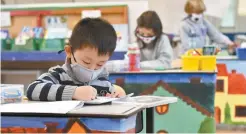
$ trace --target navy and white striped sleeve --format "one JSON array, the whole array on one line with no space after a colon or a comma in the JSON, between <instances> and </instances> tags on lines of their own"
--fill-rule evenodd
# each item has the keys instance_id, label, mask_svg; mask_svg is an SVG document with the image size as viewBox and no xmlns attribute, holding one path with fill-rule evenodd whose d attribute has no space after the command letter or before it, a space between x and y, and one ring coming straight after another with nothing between
<instances>
[{"instance_id":1,"label":"navy and white striped sleeve","mask_svg":"<svg viewBox=\"0 0 246 134\"><path fill-rule=\"evenodd\" d=\"M99 75L97 79L90 82L90 86L95 87L93 88L97 89L97 91L98 95L103 96L107 93L111 93L114 92L114 87L110 81L108 80L109 74L104 68L104 71Z\"/></svg>"},{"instance_id":2,"label":"navy and white striped sleeve","mask_svg":"<svg viewBox=\"0 0 246 134\"><path fill-rule=\"evenodd\" d=\"M55 101L68 100L72 100L72 97L74 92L77 87L78 86L61 85L60 82L60 74L57 72L54 72L50 73L45 73L42 75L35 81L28 86L27 91L27 97L29 100L40 101Z\"/></svg>"}]
</instances>

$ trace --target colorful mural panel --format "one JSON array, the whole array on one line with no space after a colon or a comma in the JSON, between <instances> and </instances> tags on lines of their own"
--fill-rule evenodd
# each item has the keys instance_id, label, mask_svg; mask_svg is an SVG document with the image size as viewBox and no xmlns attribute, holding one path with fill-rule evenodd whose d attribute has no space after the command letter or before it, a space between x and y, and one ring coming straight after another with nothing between
<instances>
[{"instance_id":1,"label":"colorful mural panel","mask_svg":"<svg viewBox=\"0 0 246 134\"><path fill-rule=\"evenodd\" d=\"M215 107L215 115L216 123L221 124L242 125L246 125L246 61L234 60L219 60L217 63L218 72L216 88Z\"/></svg>"},{"instance_id":2,"label":"colorful mural panel","mask_svg":"<svg viewBox=\"0 0 246 134\"><path fill-rule=\"evenodd\" d=\"M211 133L215 132L215 122L213 117L214 113L214 97L215 93L216 73L151 73L117 73L115 74L111 74L110 78L111 82L124 88L128 94L133 92L136 95L148 95L150 94L160 96L174 97L178 97L178 102L171 105L167 105L159 106L155 108L154 119L155 123L154 130L155 133L182 133L180 132L189 133L207 132ZM144 128L142 132L145 133L145 127L146 125L144 121ZM145 117L145 111L144 114L144 120L146 120Z\"/></svg>"},{"instance_id":3,"label":"colorful mural panel","mask_svg":"<svg viewBox=\"0 0 246 134\"><path fill-rule=\"evenodd\" d=\"M38 114L37 117L18 117L2 116L1 119L1 133L133 133L135 132L136 116L136 115L130 117L125 119L120 119L98 118L69 118L61 117L57 118L47 117L38 117Z\"/></svg>"}]
</instances>

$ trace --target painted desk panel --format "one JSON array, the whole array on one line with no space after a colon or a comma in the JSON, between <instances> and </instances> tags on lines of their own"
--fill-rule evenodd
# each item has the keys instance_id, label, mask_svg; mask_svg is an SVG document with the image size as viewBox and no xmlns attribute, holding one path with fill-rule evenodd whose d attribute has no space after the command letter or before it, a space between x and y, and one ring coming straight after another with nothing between
<instances>
[{"instance_id":1,"label":"painted desk panel","mask_svg":"<svg viewBox=\"0 0 246 134\"><path fill-rule=\"evenodd\" d=\"M136 125L136 116L139 111L143 110L143 107L141 105L123 104L117 104L111 103L113 104L106 104L98 106L99 105L85 105L81 108L77 109L77 108L72 110L65 114L61 113L55 114L51 112L49 113L28 112L28 110L24 112L18 112L10 110L7 110L1 113L1 132L7 132L5 133L15 132L22 133L26 132L31 133L63 133L106 133L110 132L119 133L134 133ZM25 103L34 103L27 101L21 105L25 105ZM45 103L43 102L37 102L40 103ZM3 105L8 105L7 103Z\"/></svg>"},{"instance_id":2,"label":"painted desk panel","mask_svg":"<svg viewBox=\"0 0 246 134\"><path fill-rule=\"evenodd\" d=\"M69 118L61 117L57 118L53 117L18 117L2 116L1 119L1 133L9 133L13 132L20 133L53 133L106 133L111 132L122 133L134 133L135 131L136 119L136 115L134 115L130 117L125 119L121 119L99 118Z\"/></svg>"},{"instance_id":3,"label":"painted desk panel","mask_svg":"<svg viewBox=\"0 0 246 134\"><path fill-rule=\"evenodd\" d=\"M155 133L161 132L172 133L178 133L182 132L186 133L209 132L215 132L214 117L213 119L214 111L214 97L215 93L216 73L164 73L115 73L110 75L110 80L111 82L123 87L128 94L133 92L137 95L146 95L151 94L159 96L163 96L178 97L178 102L171 105L167 105L159 106L155 108L155 128L154 126ZM145 132L145 129L141 132Z\"/></svg>"},{"instance_id":4,"label":"painted desk panel","mask_svg":"<svg viewBox=\"0 0 246 134\"><path fill-rule=\"evenodd\" d=\"M246 125L246 61L242 60L238 60L234 58L229 58L225 59L218 59L217 62L218 73L217 80L217 84L215 102L215 118L217 123L222 124L242 125Z\"/></svg>"}]
</instances>

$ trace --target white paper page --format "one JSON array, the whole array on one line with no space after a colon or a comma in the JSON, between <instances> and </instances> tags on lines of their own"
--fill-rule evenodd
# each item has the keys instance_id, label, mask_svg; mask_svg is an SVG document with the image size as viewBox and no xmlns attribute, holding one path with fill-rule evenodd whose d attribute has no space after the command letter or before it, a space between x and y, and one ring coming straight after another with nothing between
<instances>
[{"instance_id":1,"label":"white paper page","mask_svg":"<svg viewBox=\"0 0 246 134\"><path fill-rule=\"evenodd\" d=\"M55 102L38 102L20 103L14 103L1 105L0 112L18 113L50 113L65 114L70 111L76 108L81 107L83 106L83 102L79 101L57 101Z\"/></svg>"},{"instance_id":2,"label":"white paper page","mask_svg":"<svg viewBox=\"0 0 246 134\"><path fill-rule=\"evenodd\" d=\"M143 106L147 108L152 107L156 107L156 106L168 104L177 102L178 101L177 97L164 97L158 96L146 95L142 95L144 96L140 96L130 97L126 99L117 101L114 101L114 103L129 103L134 104L145 105Z\"/></svg>"},{"instance_id":3,"label":"white paper page","mask_svg":"<svg viewBox=\"0 0 246 134\"><path fill-rule=\"evenodd\" d=\"M1 20L1 27L11 26L11 19L10 12L1 12L1 18L0 16Z\"/></svg>"},{"instance_id":4,"label":"white paper page","mask_svg":"<svg viewBox=\"0 0 246 134\"><path fill-rule=\"evenodd\" d=\"M96 97L98 98L93 100L87 101L85 101L85 104L101 104L114 101L115 100L120 99L118 98L104 97Z\"/></svg>"},{"instance_id":5,"label":"white paper page","mask_svg":"<svg viewBox=\"0 0 246 134\"><path fill-rule=\"evenodd\" d=\"M101 11L99 10L83 10L81 16L82 14L82 18L86 18L87 17L92 18L96 18L101 17Z\"/></svg>"}]
</instances>

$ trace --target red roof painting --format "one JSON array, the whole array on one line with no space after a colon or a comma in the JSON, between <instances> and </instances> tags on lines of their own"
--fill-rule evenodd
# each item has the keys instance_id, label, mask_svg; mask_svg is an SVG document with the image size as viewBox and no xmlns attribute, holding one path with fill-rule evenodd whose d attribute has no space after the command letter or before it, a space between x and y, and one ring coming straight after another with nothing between
<instances>
[{"instance_id":1,"label":"red roof painting","mask_svg":"<svg viewBox=\"0 0 246 134\"><path fill-rule=\"evenodd\" d=\"M228 94L246 94L246 79L244 75L245 74L239 73L237 73L236 70L232 70L232 72L230 73L228 73L227 68L225 64L217 64L218 74L216 75L221 76L228 76Z\"/></svg>"},{"instance_id":2,"label":"red roof painting","mask_svg":"<svg viewBox=\"0 0 246 134\"><path fill-rule=\"evenodd\" d=\"M228 73L227 68L225 64L217 64L217 70L218 68L217 76L228 76Z\"/></svg>"},{"instance_id":3,"label":"red roof painting","mask_svg":"<svg viewBox=\"0 0 246 134\"><path fill-rule=\"evenodd\" d=\"M246 79L244 75L245 74L239 73L237 75L236 70L232 70L232 73L229 74L228 79L229 82L228 85L229 83L228 88L228 94L246 94Z\"/></svg>"}]
</instances>

